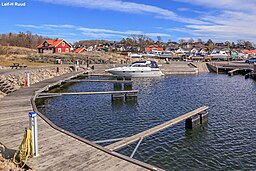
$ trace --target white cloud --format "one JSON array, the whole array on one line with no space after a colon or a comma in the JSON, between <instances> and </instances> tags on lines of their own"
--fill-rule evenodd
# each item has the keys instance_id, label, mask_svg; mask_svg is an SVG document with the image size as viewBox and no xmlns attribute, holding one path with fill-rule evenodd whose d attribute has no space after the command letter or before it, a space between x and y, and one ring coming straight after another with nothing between
<instances>
[{"instance_id":1,"label":"white cloud","mask_svg":"<svg viewBox=\"0 0 256 171\"><path fill-rule=\"evenodd\" d=\"M114 34L102 33L88 32L82 32L83 35L91 38L99 39L114 38L119 38L124 36L122 35Z\"/></svg>"},{"instance_id":2,"label":"white cloud","mask_svg":"<svg viewBox=\"0 0 256 171\"><path fill-rule=\"evenodd\" d=\"M18 25L15 26L27 28L31 28L35 29L44 28L42 26L32 25L16 24Z\"/></svg>"},{"instance_id":3,"label":"white cloud","mask_svg":"<svg viewBox=\"0 0 256 171\"><path fill-rule=\"evenodd\" d=\"M72 6L88 8L106 10L117 11L129 13L146 14L152 14L157 18L166 19L184 23L208 24L204 21L198 20L198 19L182 17L178 15L174 12L173 11L162 8L156 6L139 3L130 2L119 0L71 0L73 1L67 0L60 0L56 1L48 0L38 0L38 1L55 4Z\"/></svg>"},{"instance_id":4,"label":"white cloud","mask_svg":"<svg viewBox=\"0 0 256 171\"><path fill-rule=\"evenodd\" d=\"M256 1L254 0L192 0L194 1L188 0L176 0L176 1L188 3L195 5L202 6L210 8L227 9L231 10L246 11L255 11Z\"/></svg>"},{"instance_id":5,"label":"white cloud","mask_svg":"<svg viewBox=\"0 0 256 171\"><path fill-rule=\"evenodd\" d=\"M214 38L217 40L223 40L225 39L235 41L238 39L245 39L253 41L256 41L256 24L254 21L256 17L256 0L213 0L215 1L207 0L174 0L176 1L183 2L183 8L176 9L179 11L188 12L193 12L197 16L195 19L194 15L190 17L184 17L177 14L171 10L143 3L128 2L128 0L71 0L60 0L56 1L48 0L37 0L43 2L71 6L103 10L119 11L122 12L140 14L146 14L157 18L170 20L184 24L183 26L170 28L163 28L159 27L159 29L166 33L145 33L144 31L136 30L128 30L124 31L99 28L93 28L79 27L67 24L61 25L44 25L52 29L73 29L79 31L85 35L94 37L98 35L104 38L113 37L127 36L133 34L144 34L154 38L158 35L164 37L170 37L171 35L165 32L180 32L186 36L184 37L191 35L191 37L205 37ZM16 26L38 29L42 29L43 25L38 26L34 25L20 25L22 24ZM200 7L201 12L196 10L195 6ZM189 5L189 9L187 4L192 4L193 6Z\"/></svg>"},{"instance_id":6,"label":"white cloud","mask_svg":"<svg viewBox=\"0 0 256 171\"><path fill-rule=\"evenodd\" d=\"M30 28L48 30L52 30L54 27L56 34L50 33L50 35L55 35L51 37L62 36L76 36L80 39L82 39L81 35L83 35L92 38L100 38L104 39L109 38L124 38L129 36L133 34L142 34L146 35L150 37L154 37L154 38L158 36L167 37L171 37L171 35L170 34L162 33L150 33L144 32L137 30L128 30L124 31L114 30L99 28L90 28L72 25L64 24L66 25L54 25L50 24L36 25L24 25L18 24L20 25L15 25L19 27ZM72 31L76 31L80 33L70 33L69 30ZM61 33L58 33L63 29L65 29L65 31Z\"/></svg>"},{"instance_id":7,"label":"white cloud","mask_svg":"<svg viewBox=\"0 0 256 171\"><path fill-rule=\"evenodd\" d=\"M170 34L160 33L145 33L146 36L153 37L161 36L162 37L171 37L171 35Z\"/></svg>"},{"instance_id":8,"label":"white cloud","mask_svg":"<svg viewBox=\"0 0 256 171\"><path fill-rule=\"evenodd\" d=\"M170 28L169 31L176 31L183 32L187 31L191 36L205 37L212 38L216 39L217 41L224 40L235 41L239 39L244 39L252 41L256 41L255 34L256 27L256 23L252 21L254 21L256 17L256 13L255 9L256 5L256 0L216 0L212 1L202 0L175 0L181 2L188 3L199 6L201 9L205 9L206 13L201 13L199 17L201 20L212 24L188 24L183 27L179 28ZM187 11L191 9L185 8L181 8L180 11Z\"/></svg>"},{"instance_id":9,"label":"white cloud","mask_svg":"<svg viewBox=\"0 0 256 171\"><path fill-rule=\"evenodd\" d=\"M43 27L54 28L75 28L75 26L73 25L67 25L69 24L61 25L56 25L48 24L44 24Z\"/></svg>"}]
</instances>

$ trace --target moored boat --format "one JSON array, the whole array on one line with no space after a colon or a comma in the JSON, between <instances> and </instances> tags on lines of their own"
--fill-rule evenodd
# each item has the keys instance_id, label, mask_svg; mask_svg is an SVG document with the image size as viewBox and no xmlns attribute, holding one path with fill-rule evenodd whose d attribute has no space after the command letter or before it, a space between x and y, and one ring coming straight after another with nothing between
<instances>
[{"instance_id":1,"label":"moored boat","mask_svg":"<svg viewBox=\"0 0 256 171\"><path fill-rule=\"evenodd\" d=\"M126 67L120 67L108 69L105 71L108 72L112 74L117 76L128 77L159 77L164 75L159 68L156 62L154 61L138 61L134 62L130 65Z\"/></svg>"}]
</instances>

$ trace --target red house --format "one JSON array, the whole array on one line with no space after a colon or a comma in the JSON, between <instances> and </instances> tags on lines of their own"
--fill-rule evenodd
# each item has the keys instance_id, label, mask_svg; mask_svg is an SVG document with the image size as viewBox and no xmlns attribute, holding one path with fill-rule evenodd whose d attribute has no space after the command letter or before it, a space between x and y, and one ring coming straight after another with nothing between
<instances>
[{"instance_id":1,"label":"red house","mask_svg":"<svg viewBox=\"0 0 256 171\"><path fill-rule=\"evenodd\" d=\"M72 47L68 42L63 39L55 39L53 40L46 40L41 44L37 47L39 53L66 53L71 52L71 47Z\"/></svg>"},{"instance_id":2,"label":"red house","mask_svg":"<svg viewBox=\"0 0 256 171\"><path fill-rule=\"evenodd\" d=\"M87 51L83 48L77 48L75 51L75 53L80 53L85 52Z\"/></svg>"},{"instance_id":3,"label":"red house","mask_svg":"<svg viewBox=\"0 0 256 171\"><path fill-rule=\"evenodd\" d=\"M162 52L163 50L163 48L162 48L157 45L150 45L149 47L145 48L145 51L148 52L155 52L159 51Z\"/></svg>"}]
</instances>

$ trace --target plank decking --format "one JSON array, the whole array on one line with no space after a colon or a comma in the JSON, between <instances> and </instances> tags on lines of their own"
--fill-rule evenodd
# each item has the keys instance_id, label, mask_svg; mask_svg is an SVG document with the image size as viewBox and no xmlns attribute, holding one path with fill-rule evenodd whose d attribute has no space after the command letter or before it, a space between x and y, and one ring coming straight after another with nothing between
<instances>
[{"instance_id":1,"label":"plank decking","mask_svg":"<svg viewBox=\"0 0 256 171\"><path fill-rule=\"evenodd\" d=\"M110 170L113 171L121 171L160 170L160 169L139 161L135 160L99 146L55 126L48 120L42 116L38 118L39 140L39 157L31 159L28 163L29 166L36 170L75 170L98 171ZM5 145L8 149L13 151L17 149L22 140L24 130L29 124L28 112L34 110L31 104L30 98L34 95L34 92L60 80L64 80L75 74L73 73L72 73L46 80L35 84L28 88L22 88L15 92L7 95L7 96L0 100L0 142Z\"/></svg>"}]
</instances>

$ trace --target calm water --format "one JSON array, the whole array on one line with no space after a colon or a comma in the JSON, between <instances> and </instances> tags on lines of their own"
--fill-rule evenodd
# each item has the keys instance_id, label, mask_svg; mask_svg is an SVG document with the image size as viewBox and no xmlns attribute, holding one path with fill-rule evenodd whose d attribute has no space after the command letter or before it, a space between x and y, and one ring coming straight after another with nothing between
<instances>
[{"instance_id":1,"label":"calm water","mask_svg":"<svg viewBox=\"0 0 256 171\"><path fill-rule=\"evenodd\" d=\"M123 103L111 103L111 95L83 95L65 96L49 99L45 105L40 108L44 114L57 125L69 131L92 141L124 137L130 136L174 118L204 105L209 105L209 123L194 130L185 130L183 122L170 128L144 139L134 157L134 158L167 170L256 170L256 105L255 101L256 93L256 82L250 79L245 80L243 76L228 77L227 75L202 74L197 76L173 76L156 79L134 79L133 89L140 89L137 102ZM64 90L68 92L89 91L100 91L113 90L113 83L77 83ZM137 143L134 143L119 150L120 153L130 156Z\"/></svg>"}]
</instances>

